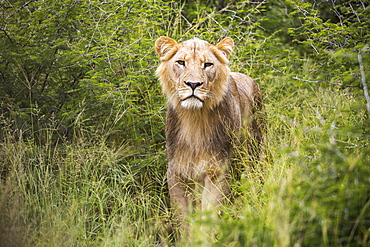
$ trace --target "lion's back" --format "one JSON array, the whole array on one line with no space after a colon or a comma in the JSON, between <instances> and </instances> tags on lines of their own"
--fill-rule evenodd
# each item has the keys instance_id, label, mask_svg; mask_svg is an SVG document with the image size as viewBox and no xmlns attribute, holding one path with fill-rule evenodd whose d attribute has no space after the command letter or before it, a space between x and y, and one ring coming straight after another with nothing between
<instances>
[{"instance_id":1,"label":"lion's back","mask_svg":"<svg viewBox=\"0 0 370 247\"><path fill-rule=\"evenodd\" d=\"M252 78L244 74L236 72L231 72L230 75L231 77L234 81L238 90L239 95L242 109L244 105L247 110L251 111L254 106L255 108L256 101L257 103L261 101L262 101L262 95L258 85L255 82Z\"/></svg>"}]
</instances>

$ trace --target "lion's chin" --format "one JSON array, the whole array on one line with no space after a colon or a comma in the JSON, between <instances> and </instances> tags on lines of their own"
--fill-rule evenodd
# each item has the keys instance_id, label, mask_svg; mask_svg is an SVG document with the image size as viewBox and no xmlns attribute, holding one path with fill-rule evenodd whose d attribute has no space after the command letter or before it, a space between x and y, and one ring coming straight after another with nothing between
<instances>
[{"instance_id":1,"label":"lion's chin","mask_svg":"<svg viewBox=\"0 0 370 247\"><path fill-rule=\"evenodd\" d=\"M195 97L191 97L181 101L181 105L183 108L190 109L197 109L202 108L204 103L203 102L203 101Z\"/></svg>"}]
</instances>

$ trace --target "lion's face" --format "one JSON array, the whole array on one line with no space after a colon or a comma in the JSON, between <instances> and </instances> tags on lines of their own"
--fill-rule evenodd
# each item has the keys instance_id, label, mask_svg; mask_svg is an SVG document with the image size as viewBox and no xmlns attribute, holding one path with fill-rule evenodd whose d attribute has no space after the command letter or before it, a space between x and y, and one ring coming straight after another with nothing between
<instances>
[{"instance_id":1,"label":"lion's face","mask_svg":"<svg viewBox=\"0 0 370 247\"><path fill-rule=\"evenodd\" d=\"M156 52L161 58L162 63L157 70L157 74L160 78L163 90L167 95L170 103L180 106L187 109L197 109L205 107L212 108L217 105L224 95L228 87L228 83L229 69L227 65L229 56L233 47L233 42L230 38L226 38L217 45L212 45L205 41L195 38L179 44L175 41L167 37L161 37L156 42Z\"/></svg>"}]
</instances>

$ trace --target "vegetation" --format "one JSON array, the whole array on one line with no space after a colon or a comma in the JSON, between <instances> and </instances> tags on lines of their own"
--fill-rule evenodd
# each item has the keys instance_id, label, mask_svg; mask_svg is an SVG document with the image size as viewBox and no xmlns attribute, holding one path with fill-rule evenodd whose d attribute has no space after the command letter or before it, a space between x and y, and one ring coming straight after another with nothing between
<instances>
[{"instance_id":1,"label":"vegetation","mask_svg":"<svg viewBox=\"0 0 370 247\"><path fill-rule=\"evenodd\" d=\"M153 48L154 41L162 34L182 41L196 36L214 43L227 36L232 37L236 44L231 63L232 70L245 73L256 79L264 93L268 121L270 161L265 163L263 172L249 169L232 185L234 201L225 205L222 216L216 219L196 214L189 219L192 223L192 238L183 246L368 246L370 241L370 142L369 53L370 7L367 2L354 0L324 1L305 0L237 1L232 0L206 1L127 0L123 1L72 0L60 1L4 1L0 3L0 204L0 246L147 246L168 245L172 238L165 233L170 215L165 174L166 166L164 128L165 100L154 72L158 64ZM206 236L208 227L214 234ZM248 163L239 157L237 162Z\"/></svg>"}]
</instances>

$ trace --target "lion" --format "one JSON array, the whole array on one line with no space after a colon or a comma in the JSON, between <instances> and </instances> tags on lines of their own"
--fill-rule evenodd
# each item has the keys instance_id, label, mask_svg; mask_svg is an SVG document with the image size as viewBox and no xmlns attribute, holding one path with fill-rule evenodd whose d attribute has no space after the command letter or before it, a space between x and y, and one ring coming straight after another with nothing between
<instances>
[{"instance_id":1,"label":"lion","mask_svg":"<svg viewBox=\"0 0 370 247\"><path fill-rule=\"evenodd\" d=\"M242 143L241 139L251 139L247 142L256 144L248 146L250 153L257 157L262 140L263 120L257 112L262 110L263 106L262 94L258 86L253 79L246 75L230 71L228 65L230 56L234 47L233 39L226 37L215 46L200 39L196 38L180 43L168 37L161 37L155 41L155 50L161 62L155 73L159 78L163 93L167 96L166 131L166 147L168 163L167 178L171 205L175 222L181 226L193 208L198 208L203 211L207 210L218 211L217 209L228 196L230 191L229 184L231 177L231 161L235 144Z\"/></svg>"}]
</instances>

